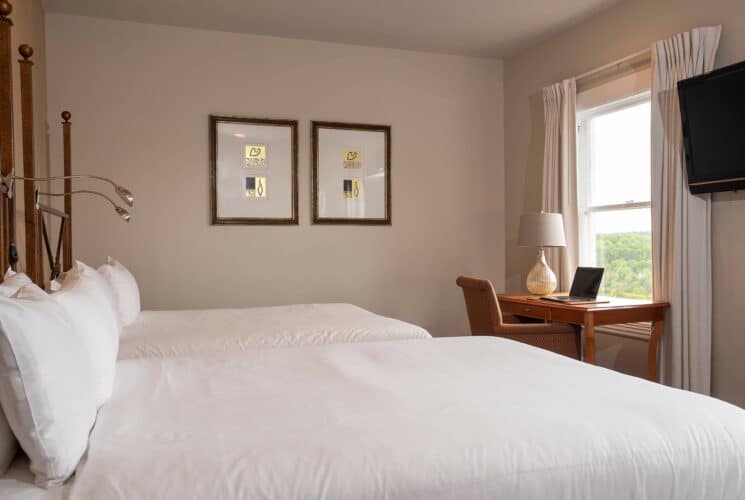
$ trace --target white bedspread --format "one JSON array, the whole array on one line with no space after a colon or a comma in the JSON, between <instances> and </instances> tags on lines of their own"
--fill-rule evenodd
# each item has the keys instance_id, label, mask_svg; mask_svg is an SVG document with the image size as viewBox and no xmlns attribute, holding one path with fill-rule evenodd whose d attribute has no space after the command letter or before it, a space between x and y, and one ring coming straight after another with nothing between
<instances>
[{"instance_id":1,"label":"white bedspread","mask_svg":"<svg viewBox=\"0 0 745 500\"><path fill-rule=\"evenodd\" d=\"M171 357L206 352L238 351L253 348L363 342L367 341L430 338L430 334L422 328L412 324L378 315L350 304L304 304L285 306L237 309L191 310L173 311L143 311L135 323L125 328L120 342L119 359L150 357Z\"/></svg>"},{"instance_id":2,"label":"white bedspread","mask_svg":"<svg viewBox=\"0 0 745 500\"><path fill-rule=\"evenodd\" d=\"M114 396L102 410L92 436L88 457L72 484L73 499L439 499L707 499L745 499L745 411L717 400L676 390L578 362L514 342L486 337L469 337L279 349L262 349L191 358L120 361Z\"/></svg>"},{"instance_id":3,"label":"white bedspread","mask_svg":"<svg viewBox=\"0 0 745 500\"><path fill-rule=\"evenodd\" d=\"M30 470L28 458L20 452L6 473L0 477L0 499L5 500L63 500L66 489L70 487L67 485L50 489L44 489L39 487L34 484L34 477Z\"/></svg>"}]
</instances>

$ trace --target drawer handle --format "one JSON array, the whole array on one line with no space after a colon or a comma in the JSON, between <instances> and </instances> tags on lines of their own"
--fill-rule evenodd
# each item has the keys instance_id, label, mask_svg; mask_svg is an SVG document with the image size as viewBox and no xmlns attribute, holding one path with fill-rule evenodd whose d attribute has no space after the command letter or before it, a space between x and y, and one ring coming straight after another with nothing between
<instances>
[{"instance_id":1,"label":"drawer handle","mask_svg":"<svg viewBox=\"0 0 745 500\"><path fill-rule=\"evenodd\" d=\"M525 312L531 312L531 308L530 307L526 307L525 310Z\"/></svg>"}]
</instances>

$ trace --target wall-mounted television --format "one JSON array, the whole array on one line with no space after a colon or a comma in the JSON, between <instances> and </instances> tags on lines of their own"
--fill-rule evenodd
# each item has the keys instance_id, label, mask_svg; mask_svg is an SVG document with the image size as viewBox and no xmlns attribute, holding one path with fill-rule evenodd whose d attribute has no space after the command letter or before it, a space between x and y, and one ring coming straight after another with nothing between
<instances>
[{"instance_id":1,"label":"wall-mounted television","mask_svg":"<svg viewBox=\"0 0 745 500\"><path fill-rule=\"evenodd\" d=\"M745 189L745 61L737 64L722 68L707 74L680 81L678 87L687 175L689 188L692 193L704 193Z\"/></svg>"}]
</instances>

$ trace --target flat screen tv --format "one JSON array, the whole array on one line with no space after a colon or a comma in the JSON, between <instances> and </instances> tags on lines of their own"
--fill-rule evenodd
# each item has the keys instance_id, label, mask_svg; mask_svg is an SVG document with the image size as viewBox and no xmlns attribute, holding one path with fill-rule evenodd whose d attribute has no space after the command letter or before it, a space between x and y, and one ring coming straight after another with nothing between
<instances>
[{"instance_id":1,"label":"flat screen tv","mask_svg":"<svg viewBox=\"0 0 745 500\"><path fill-rule=\"evenodd\" d=\"M689 188L692 193L702 193L745 189L745 61L707 74L681 81L678 85L687 175Z\"/></svg>"}]
</instances>

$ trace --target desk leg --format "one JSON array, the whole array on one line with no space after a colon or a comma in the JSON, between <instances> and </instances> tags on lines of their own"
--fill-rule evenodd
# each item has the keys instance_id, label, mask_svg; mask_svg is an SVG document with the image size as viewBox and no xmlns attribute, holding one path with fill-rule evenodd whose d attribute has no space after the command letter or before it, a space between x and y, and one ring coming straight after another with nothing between
<instances>
[{"instance_id":1,"label":"desk leg","mask_svg":"<svg viewBox=\"0 0 745 500\"><path fill-rule=\"evenodd\" d=\"M648 380L653 381L657 381L657 360L659 343L664 331L664 321L657 321L654 322L648 346Z\"/></svg>"},{"instance_id":2,"label":"desk leg","mask_svg":"<svg viewBox=\"0 0 745 500\"><path fill-rule=\"evenodd\" d=\"M586 313L584 319L585 352L584 355L586 363L595 364L596 359L595 344L595 334L594 315L591 313Z\"/></svg>"}]
</instances>

